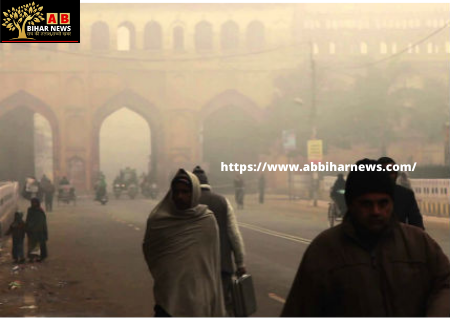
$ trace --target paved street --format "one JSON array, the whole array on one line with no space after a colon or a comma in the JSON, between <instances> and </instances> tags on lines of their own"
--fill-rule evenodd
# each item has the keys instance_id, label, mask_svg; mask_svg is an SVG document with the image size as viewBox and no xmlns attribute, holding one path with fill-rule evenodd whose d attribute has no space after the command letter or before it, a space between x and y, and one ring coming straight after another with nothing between
<instances>
[{"instance_id":1,"label":"paved street","mask_svg":"<svg viewBox=\"0 0 450 320\"><path fill-rule=\"evenodd\" d=\"M144 199L131 200L125 198L109 202L105 207L88 199L81 200L76 206L60 205L53 213L48 213L49 233L49 260L43 263L26 264L15 270L9 255L10 242L5 243L0 262L0 316L149 316L153 315L152 281L142 255L141 244L144 235L146 218L156 202ZM245 210L236 211L246 246L248 271L253 275L257 293L258 311L254 316L278 316L302 256L310 240L327 227L326 212L326 202L315 208L305 201L290 202L272 195L264 205L256 204L256 196L247 196ZM450 255L450 229L448 220L433 218L425 220L428 232L440 243L447 255ZM19 287L13 290L8 287L14 281L19 282ZM25 204L20 208L25 211Z\"/></svg>"}]
</instances>

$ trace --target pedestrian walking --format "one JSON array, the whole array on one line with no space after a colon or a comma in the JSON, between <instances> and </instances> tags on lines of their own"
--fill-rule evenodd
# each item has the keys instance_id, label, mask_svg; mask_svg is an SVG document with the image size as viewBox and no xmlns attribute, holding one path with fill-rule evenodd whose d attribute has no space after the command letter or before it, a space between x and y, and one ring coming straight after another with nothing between
<instances>
[{"instance_id":1,"label":"pedestrian walking","mask_svg":"<svg viewBox=\"0 0 450 320\"><path fill-rule=\"evenodd\" d=\"M26 227L25 223L23 220L23 212L15 212L14 220L5 235L12 235L12 255L15 263L22 263L25 261L24 254L24 243Z\"/></svg>"},{"instance_id":2,"label":"pedestrian walking","mask_svg":"<svg viewBox=\"0 0 450 320\"><path fill-rule=\"evenodd\" d=\"M339 216L342 217L345 213L347 209L345 201L344 190L345 192L345 181L343 175L344 174L338 174L338 176L330 191L330 198L334 201L337 206L339 210Z\"/></svg>"},{"instance_id":3,"label":"pedestrian walking","mask_svg":"<svg viewBox=\"0 0 450 320\"><path fill-rule=\"evenodd\" d=\"M45 210L48 212L52 212L53 210L53 199L55 191L55 187L53 183L48 179L43 187L44 196Z\"/></svg>"},{"instance_id":4,"label":"pedestrian walking","mask_svg":"<svg viewBox=\"0 0 450 320\"><path fill-rule=\"evenodd\" d=\"M265 190L266 184L264 173L263 175L262 173L259 179L258 185L259 193L259 203L262 204L264 203Z\"/></svg>"},{"instance_id":5,"label":"pedestrian walking","mask_svg":"<svg viewBox=\"0 0 450 320\"><path fill-rule=\"evenodd\" d=\"M396 164L392 158L386 157L382 157L377 160L383 165L383 168L386 169L389 164L391 171L387 171L390 177L395 184L394 203L394 212L400 222L406 223L424 229L423 218L417 203L415 196L414 191L396 183L398 175L398 171L393 171L392 165Z\"/></svg>"},{"instance_id":6,"label":"pedestrian walking","mask_svg":"<svg viewBox=\"0 0 450 320\"><path fill-rule=\"evenodd\" d=\"M209 317L224 316L225 312L221 281L219 234L217 223L212 212L204 205L199 204L201 193L200 184L196 176L181 168L173 179L169 191L160 203L152 210L147 221L147 226L143 244L143 250L146 261L154 281L155 316L194 317Z\"/></svg>"},{"instance_id":7,"label":"pedestrian walking","mask_svg":"<svg viewBox=\"0 0 450 320\"><path fill-rule=\"evenodd\" d=\"M229 317L234 316L234 307L232 297L232 278L235 273L240 276L247 272L244 262L244 257L245 253L243 240L239 229L234 211L229 201L223 196L212 191L212 188L204 171L200 166L194 168L193 172L197 177L200 183L201 191L201 196L199 202L201 204L207 205L209 209L213 212L219 228L220 244L221 273L222 285L226 310Z\"/></svg>"},{"instance_id":8,"label":"pedestrian walking","mask_svg":"<svg viewBox=\"0 0 450 320\"><path fill-rule=\"evenodd\" d=\"M28 257L31 263L35 261L40 262L46 259L48 254L46 242L48 241L48 232L47 227L46 216L44 211L41 207L40 202L38 198L31 198L31 205L28 210L26 220L26 230L28 241Z\"/></svg>"},{"instance_id":9,"label":"pedestrian walking","mask_svg":"<svg viewBox=\"0 0 450 320\"><path fill-rule=\"evenodd\" d=\"M243 179L238 173L235 177L234 181L235 193L235 200L238 209L243 209L244 207L245 186L245 184Z\"/></svg>"},{"instance_id":10,"label":"pedestrian walking","mask_svg":"<svg viewBox=\"0 0 450 320\"><path fill-rule=\"evenodd\" d=\"M386 171L350 171L346 182L345 197L348 209L342 224L324 231L315 238L305 252L281 316L293 317L448 317L450 313L450 262L438 244L422 229L399 222L394 214L395 186ZM379 165L378 161L366 159L356 162L357 165Z\"/></svg>"}]
</instances>

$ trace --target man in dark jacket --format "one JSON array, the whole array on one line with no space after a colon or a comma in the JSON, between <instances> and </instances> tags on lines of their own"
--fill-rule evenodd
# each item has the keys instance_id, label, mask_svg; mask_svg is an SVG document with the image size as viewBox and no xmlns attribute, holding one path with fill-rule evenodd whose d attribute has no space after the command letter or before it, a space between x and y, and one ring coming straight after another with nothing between
<instances>
[{"instance_id":1,"label":"man in dark jacket","mask_svg":"<svg viewBox=\"0 0 450 320\"><path fill-rule=\"evenodd\" d=\"M45 205L45 210L48 212L52 212L53 206L53 199L55 190L55 186L53 185L52 181L47 178L44 182L44 183L41 182L42 189L43 189Z\"/></svg>"},{"instance_id":2,"label":"man in dark jacket","mask_svg":"<svg viewBox=\"0 0 450 320\"><path fill-rule=\"evenodd\" d=\"M213 212L219 227L221 263L222 283L224 292L225 306L229 317L234 314L231 294L232 286L232 277L234 270L232 255L234 255L234 259L237 269L237 274L241 275L246 273L246 269L244 263L244 247L242 237L240 233L232 206L226 198L212 191L205 173L202 167L198 166L194 168L193 172L200 181L201 195L199 203L207 205L209 209Z\"/></svg>"},{"instance_id":3,"label":"man in dark jacket","mask_svg":"<svg viewBox=\"0 0 450 320\"><path fill-rule=\"evenodd\" d=\"M244 204L245 188L245 184L243 178L238 174L237 173L234 180L235 194L235 199L237 206L238 209L244 209Z\"/></svg>"},{"instance_id":4,"label":"man in dark jacket","mask_svg":"<svg viewBox=\"0 0 450 320\"><path fill-rule=\"evenodd\" d=\"M398 171L388 171L389 175L394 182L395 186L394 197L394 212L400 222L406 223L424 229L423 219L416 201L415 196L413 191L400 185L396 184L396 182L398 175ZM384 169L389 165L390 170L393 170L392 165L396 164L394 160L388 157L382 157L377 161L382 164Z\"/></svg>"},{"instance_id":5,"label":"man in dark jacket","mask_svg":"<svg viewBox=\"0 0 450 320\"><path fill-rule=\"evenodd\" d=\"M422 229L398 222L393 213L394 184L386 172L370 171L351 171L347 178L345 194L348 210L342 224L324 231L311 242L304 255L281 316L298 317L409 317L439 316L448 317L450 313L450 262L438 244ZM378 161L366 159L357 162L357 165L377 165Z\"/></svg>"},{"instance_id":6,"label":"man in dark jacket","mask_svg":"<svg viewBox=\"0 0 450 320\"><path fill-rule=\"evenodd\" d=\"M265 178L264 174L261 174L261 175L258 182L259 194L259 203L262 204L264 203L265 190L266 184Z\"/></svg>"}]
</instances>

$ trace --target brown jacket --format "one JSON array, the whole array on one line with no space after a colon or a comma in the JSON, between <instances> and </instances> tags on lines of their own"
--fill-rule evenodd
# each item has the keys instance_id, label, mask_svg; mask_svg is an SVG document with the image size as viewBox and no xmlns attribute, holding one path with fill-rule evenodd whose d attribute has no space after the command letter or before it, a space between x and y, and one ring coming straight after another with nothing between
<instances>
[{"instance_id":1,"label":"brown jacket","mask_svg":"<svg viewBox=\"0 0 450 320\"><path fill-rule=\"evenodd\" d=\"M373 250L367 249L356 234L353 224L349 221L345 221L340 225L324 231L311 243L305 253L283 310L282 316L293 317L335 316L346 317L371 317L398 316L405 317L428 316L450 316L450 265L448 259L439 246L429 235L419 228L396 222L392 226L384 235Z\"/></svg>"}]
</instances>

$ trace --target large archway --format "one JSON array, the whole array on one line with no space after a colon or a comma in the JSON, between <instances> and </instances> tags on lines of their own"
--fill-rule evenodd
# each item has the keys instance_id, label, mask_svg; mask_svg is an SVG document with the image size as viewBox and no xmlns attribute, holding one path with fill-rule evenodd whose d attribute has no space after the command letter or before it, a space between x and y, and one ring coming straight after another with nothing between
<instances>
[{"instance_id":1,"label":"large archway","mask_svg":"<svg viewBox=\"0 0 450 320\"><path fill-rule=\"evenodd\" d=\"M24 91L19 91L0 102L0 180L13 180L22 183L27 176L35 176L39 179L44 173L52 178L56 177L59 170L59 129L57 119L51 108L40 99Z\"/></svg>"},{"instance_id":2,"label":"large archway","mask_svg":"<svg viewBox=\"0 0 450 320\"><path fill-rule=\"evenodd\" d=\"M160 113L156 107L141 96L131 91L127 90L117 95L110 99L101 107L96 112L93 120L92 143L91 182L91 188L101 168L100 146L100 133L105 120L116 112L123 109L145 120L148 128L148 135L146 139L149 143L148 149L150 152L145 160L148 164L148 171L158 179L162 176L161 175L158 164L161 162L162 155L160 150L161 142L163 138L162 125ZM122 167L129 166L125 162ZM115 122L121 123L120 119Z\"/></svg>"},{"instance_id":3,"label":"large archway","mask_svg":"<svg viewBox=\"0 0 450 320\"><path fill-rule=\"evenodd\" d=\"M110 115L102 124L100 132L100 169L106 177L107 183L111 185L118 173L127 166L136 170L138 175L142 173L147 174L150 170L151 148L151 133L150 128L147 122L143 117L129 109L125 107Z\"/></svg>"},{"instance_id":4,"label":"large archway","mask_svg":"<svg viewBox=\"0 0 450 320\"><path fill-rule=\"evenodd\" d=\"M201 132L200 132L202 144L202 162L207 166L211 183L223 191L227 191L231 189L235 172L225 171L221 171L221 163L228 164L232 163L247 164L254 164L258 162L259 152L259 125L263 117L263 113L254 102L238 92L231 90L218 95L214 98L202 109ZM244 176L246 180L252 180L256 179L256 174L252 173L246 172Z\"/></svg>"}]
</instances>

